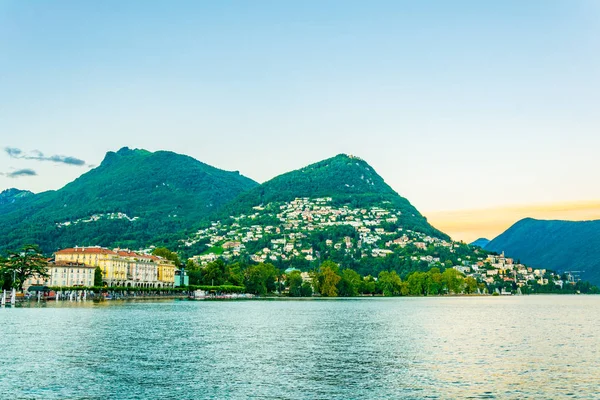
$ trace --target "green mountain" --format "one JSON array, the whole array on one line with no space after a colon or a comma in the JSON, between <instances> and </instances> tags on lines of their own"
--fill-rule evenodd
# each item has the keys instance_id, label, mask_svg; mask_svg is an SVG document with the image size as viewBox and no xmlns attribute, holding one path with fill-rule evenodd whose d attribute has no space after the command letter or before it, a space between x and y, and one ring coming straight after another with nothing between
<instances>
[{"instance_id":1,"label":"green mountain","mask_svg":"<svg viewBox=\"0 0 600 400\"><path fill-rule=\"evenodd\" d=\"M529 218L519 221L489 243L484 249L499 252L504 251L507 255L536 268L545 268L559 271L581 271L576 274L596 285L600 285L600 224L600 220L575 222L571 221L547 220L537 220Z\"/></svg>"},{"instance_id":2,"label":"green mountain","mask_svg":"<svg viewBox=\"0 0 600 400\"><path fill-rule=\"evenodd\" d=\"M19 193L10 192L1 197L6 203L0 209L0 225L6 228L0 239L0 248L16 248L25 243L37 243L46 251L77 245L119 246L137 248L153 243L157 244L169 242L179 232L203 220L241 193L259 185L254 181L235 172L223 171L186 156L166 151L151 152L137 149L133 150L125 147L117 152L108 152L101 164L59 190L15 198Z\"/></svg>"},{"instance_id":3,"label":"green mountain","mask_svg":"<svg viewBox=\"0 0 600 400\"><path fill-rule=\"evenodd\" d=\"M377 174L371 166L361 159L350 155L341 154L336 156L278 176L242 194L220 212L221 216L232 215L237 215L250 212L253 207L275 202L288 202L298 198L318 198L331 197L334 205L347 205L354 208L370 207L375 205L390 209L392 208L401 212L398 222L399 226L443 239L449 239L447 235L431 226L427 221L409 201L398 194Z\"/></svg>"},{"instance_id":4,"label":"green mountain","mask_svg":"<svg viewBox=\"0 0 600 400\"><path fill-rule=\"evenodd\" d=\"M0 192L0 214L5 208L7 211L9 206L17 202L19 202L23 199L33 194L32 192L24 190L20 190L15 188L11 188Z\"/></svg>"}]
</instances>

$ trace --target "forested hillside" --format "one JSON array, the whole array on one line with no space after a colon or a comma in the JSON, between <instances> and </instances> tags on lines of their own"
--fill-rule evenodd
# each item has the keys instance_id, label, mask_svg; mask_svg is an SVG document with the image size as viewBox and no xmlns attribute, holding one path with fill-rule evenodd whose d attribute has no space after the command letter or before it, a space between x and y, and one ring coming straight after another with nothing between
<instances>
[{"instance_id":1,"label":"forested hillside","mask_svg":"<svg viewBox=\"0 0 600 400\"><path fill-rule=\"evenodd\" d=\"M59 190L26 196L3 206L0 221L6 231L0 237L0 248L17 248L24 243L38 243L46 252L65 247L89 245L120 246L138 248L153 243L172 242L178 233L202 220L241 193L256 186L256 182L235 172L223 171L186 156L166 151L151 152L143 150L123 148L117 152L108 152L101 164Z\"/></svg>"}]
</instances>

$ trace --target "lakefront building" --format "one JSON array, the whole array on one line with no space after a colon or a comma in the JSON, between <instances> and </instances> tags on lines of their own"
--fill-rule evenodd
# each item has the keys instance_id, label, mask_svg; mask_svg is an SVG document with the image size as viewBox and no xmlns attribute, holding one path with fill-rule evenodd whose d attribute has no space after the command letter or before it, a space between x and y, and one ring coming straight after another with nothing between
<instances>
[{"instance_id":1,"label":"lakefront building","mask_svg":"<svg viewBox=\"0 0 600 400\"><path fill-rule=\"evenodd\" d=\"M68 262L61 261L57 262L48 262L48 277L42 277L35 275L29 278L24 282L23 287L25 291L31 286L43 286L54 287L59 286L63 287L86 286L93 286L94 282L94 277L95 267L76 262Z\"/></svg>"},{"instance_id":2,"label":"lakefront building","mask_svg":"<svg viewBox=\"0 0 600 400\"><path fill-rule=\"evenodd\" d=\"M102 271L103 283L109 286L158 288L174 286L175 266L171 261L160 257L138 253L125 249L109 249L96 246L92 247L77 247L60 250L55 253L55 262L72 263L78 263L95 268L99 266Z\"/></svg>"}]
</instances>

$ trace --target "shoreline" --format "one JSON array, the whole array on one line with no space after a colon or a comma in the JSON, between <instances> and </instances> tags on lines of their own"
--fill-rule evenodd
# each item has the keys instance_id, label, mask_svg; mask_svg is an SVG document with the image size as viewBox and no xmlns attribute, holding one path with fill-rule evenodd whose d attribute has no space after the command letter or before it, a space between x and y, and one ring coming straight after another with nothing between
<instances>
[{"instance_id":1,"label":"shoreline","mask_svg":"<svg viewBox=\"0 0 600 400\"><path fill-rule=\"evenodd\" d=\"M130 302L140 302L164 300L166 301L177 300L194 302L199 301L306 301L364 300L373 299L399 299L403 298L412 299L421 298L425 299L462 298L509 298L535 296L588 296L591 294L574 294L552 293L535 293L537 294L502 296L495 296L487 294L453 295L419 296L367 296L345 297L324 297L320 296L306 297L271 296L247 298L240 297L234 298L211 297L197 298L191 298L187 295L173 296L175 295L163 296L132 296L110 299L78 299L73 300L65 299L61 300L51 299L39 299L34 298L18 300L16 304L12 306L8 303L1 308L22 307L28 307L36 305L66 304L70 305L115 304Z\"/></svg>"}]
</instances>

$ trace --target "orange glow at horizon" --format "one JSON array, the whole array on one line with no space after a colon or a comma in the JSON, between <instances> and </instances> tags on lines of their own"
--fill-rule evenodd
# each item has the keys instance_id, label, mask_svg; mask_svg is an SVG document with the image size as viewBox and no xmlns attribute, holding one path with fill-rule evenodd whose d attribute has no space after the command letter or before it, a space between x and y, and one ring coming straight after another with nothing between
<instances>
[{"instance_id":1,"label":"orange glow at horizon","mask_svg":"<svg viewBox=\"0 0 600 400\"><path fill-rule=\"evenodd\" d=\"M435 227L448 234L455 240L460 240L469 243L479 238L483 237L491 240L503 232L519 220L529 217L537 219L579 221L600 219L600 201L582 201L580 202L569 202L536 204L517 206L509 206L481 209L438 211L430 212L425 214L429 222Z\"/></svg>"}]
</instances>

